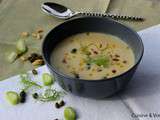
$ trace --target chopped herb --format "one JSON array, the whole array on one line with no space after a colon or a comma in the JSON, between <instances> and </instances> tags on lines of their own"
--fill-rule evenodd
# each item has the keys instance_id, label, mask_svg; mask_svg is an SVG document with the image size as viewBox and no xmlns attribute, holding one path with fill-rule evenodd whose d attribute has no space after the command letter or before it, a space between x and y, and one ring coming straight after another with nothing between
<instances>
[{"instance_id":1,"label":"chopped herb","mask_svg":"<svg viewBox=\"0 0 160 120\"><path fill-rule=\"evenodd\" d=\"M75 110L71 107L66 107L64 110L64 116L65 120L76 120L76 114Z\"/></svg>"},{"instance_id":2,"label":"chopped herb","mask_svg":"<svg viewBox=\"0 0 160 120\"><path fill-rule=\"evenodd\" d=\"M107 67L109 65L109 61L110 62L108 57L106 56L99 56L92 58L88 58L86 62L90 64L95 64L99 66Z\"/></svg>"},{"instance_id":3,"label":"chopped herb","mask_svg":"<svg viewBox=\"0 0 160 120\"><path fill-rule=\"evenodd\" d=\"M20 98L18 94L19 93L17 93L13 91L9 91L5 93L7 94L5 96L7 100L10 104L15 105L19 103Z\"/></svg>"},{"instance_id":4,"label":"chopped herb","mask_svg":"<svg viewBox=\"0 0 160 120\"><path fill-rule=\"evenodd\" d=\"M77 51L76 47L75 49L74 47L71 51L71 53L76 53Z\"/></svg>"},{"instance_id":5,"label":"chopped herb","mask_svg":"<svg viewBox=\"0 0 160 120\"><path fill-rule=\"evenodd\" d=\"M47 73L43 73L42 77L43 83L45 86L51 86L53 84L54 80L54 79L51 75Z\"/></svg>"}]
</instances>

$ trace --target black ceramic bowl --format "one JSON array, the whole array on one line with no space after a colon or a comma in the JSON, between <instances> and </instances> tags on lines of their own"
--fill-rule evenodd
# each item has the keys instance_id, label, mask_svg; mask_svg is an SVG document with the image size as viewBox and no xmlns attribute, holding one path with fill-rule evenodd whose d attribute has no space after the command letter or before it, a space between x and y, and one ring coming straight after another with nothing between
<instances>
[{"instance_id":1,"label":"black ceramic bowl","mask_svg":"<svg viewBox=\"0 0 160 120\"><path fill-rule=\"evenodd\" d=\"M67 91L71 91L70 92L79 96L89 97L94 98L103 98L112 95L118 91L122 90L125 87L132 77L143 55L143 51L144 49L143 44L141 39L137 33L131 29L115 21L108 18L96 17L83 17L81 18L73 19L63 23L52 29L45 38L45 39L42 46L42 51L45 62L48 67L50 71L56 78L60 86ZM85 32L98 32L110 34L116 36L117 36L127 43L133 50L135 57L135 65L130 69L126 72L118 76L111 78L107 79L95 80L88 80L73 78L66 75L62 73L55 68L55 66L52 66L51 63L50 59L52 51L56 45L58 43L59 43L65 38L75 34Z\"/></svg>"}]
</instances>

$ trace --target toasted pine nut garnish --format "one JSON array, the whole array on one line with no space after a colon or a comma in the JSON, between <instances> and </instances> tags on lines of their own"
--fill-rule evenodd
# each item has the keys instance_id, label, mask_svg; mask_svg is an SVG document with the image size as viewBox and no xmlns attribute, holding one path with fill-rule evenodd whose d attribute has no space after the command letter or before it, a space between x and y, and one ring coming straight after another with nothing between
<instances>
[{"instance_id":1,"label":"toasted pine nut garnish","mask_svg":"<svg viewBox=\"0 0 160 120\"><path fill-rule=\"evenodd\" d=\"M67 53L63 54L66 56L69 54Z\"/></svg>"},{"instance_id":2,"label":"toasted pine nut garnish","mask_svg":"<svg viewBox=\"0 0 160 120\"><path fill-rule=\"evenodd\" d=\"M65 58L62 60L63 61L61 62L66 64L67 62Z\"/></svg>"},{"instance_id":3,"label":"toasted pine nut garnish","mask_svg":"<svg viewBox=\"0 0 160 120\"><path fill-rule=\"evenodd\" d=\"M75 54L74 56L73 54L72 58L76 58Z\"/></svg>"},{"instance_id":4,"label":"toasted pine nut garnish","mask_svg":"<svg viewBox=\"0 0 160 120\"><path fill-rule=\"evenodd\" d=\"M42 34L38 33L34 33L36 32L32 33L32 37L37 39L38 40L42 39L43 35L42 37Z\"/></svg>"},{"instance_id":5,"label":"toasted pine nut garnish","mask_svg":"<svg viewBox=\"0 0 160 120\"><path fill-rule=\"evenodd\" d=\"M67 68L70 68L72 66L68 65L67 64Z\"/></svg>"},{"instance_id":6,"label":"toasted pine nut garnish","mask_svg":"<svg viewBox=\"0 0 160 120\"><path fill-rule=\"evenodd\" d=\"M37 34L36 33L32 33L32 37L36 38Z\"/></svg>"},{"instance_id":7,"label":"toasted pine nut garnish","mask_svg":"<svg viewBox=\"0 0 160 120\"><path fill-rule=\"evenodd\" d=\"M114 44L111 46L114 48L116 48L116 45Z\"/></svg>"},{"instance_id":8,"label":"toasted pine nut garnish","mask_svg":"<svg viewBox=\"0 0 160 120\"><path fill-rule=\"evenodd\" d=\"M89 76L92 76L94 74L90 73Z\"/></svg>"},{"instance_id":9,"label":"toasted pine nut garnish","mask_svg":"<svg viewBox=\"0 0 160 120\"><path fill-rule=\"evenodd\" d=\"M42 33L44 30L41 28L37 28L36 31L36 33Z\"/></svg>"},{"instance_id":10,"label":"toasted pine nut garnish","mask_svg":"<svg viewBox=\"0 0 160 120\"><path fill-rule=\"evenodd\" d=\"M128 62L125 60L122 62L125 64Z\"/></svg>"},{"instance_id":11,"label":"toasted pine nut garnish","mask_svg":"<svg viewBox=\"0 0 160 120\"><path fill-rule=\"evenodd\" d=\"M32 64L33 66L42 65L44 64L44 61L42 59L39 59L35 60Z\"/></svg>"},{"instance_id":12,"label":"toasted pine nut garnish","mask_svg":"<svg viewBox=\"0 0 160 120\"><path fill-rule=\"evenodd\" d=\"M125 66L121 65L120 64L120 68L123 68Z\"/></svg>"},{"instance_id":13,"label":"toasted pine nut garnish","mask_svg":"<svg viewBox=\"0 0 160 120\"><path fill-rule=\"evenodd\" d=\"M81 58L79 65L82 66L84 64L84 60L82 59Z\"/></svg>"},{"instance_id":14,"label":"toasted pine nut garnish","mask_svg":"<svg viewBox=\"0 0 160 120\"><path fill-rule=\"evenodd\" d=\"M119 61L119 59L118 58L114 58L111 60L115 61Z\"/></svg>"},{"instance_id":15,"label":"toasted pine nut garnish","mask_svg":"<svg viewBox=\"0 0 160 120\"><path fill-rule=\"evenodd\" d=\"M114 68L114 70L112 70L112 73L116 73L117 72Z\"/></svg>"},{"instance_id":16,"label":"toasted pine nut garnish","mask_svg":"<svg viewBox=\"0 0 160 120\"><path fill-rule=\"evenodd\" d=\"M23 37L28 37L29 35L29 33L27 32L22 32L21 35Z\"/></svg>"},{"instance_id":17,"label":"toasted pine nut garnish","mask_svg":"<svg viewBox=\"0 0 160 120\"><path fill-rule=\"evenodd\" d=\"M79 71L83 71L85 69L81 67L79 70Z\"/></svg>"},{"instance_id":18,"label":"toasted pine nut garnish","mask_svg":"<svg viewBox=\"0 0 160 120\"><path fill-rule=\"evenodd\" d=\"M72 70L75 71L77 69L73 67L72 66Z\"/></svg>"},{"instance_id":19,"label":"toasted pine nut garnish","mask_svg":"<svg viewBox=\"0 0 160 120\"><path fill-rule=\"evenodd\" d=\"M120 55L116 54L115 53L115 57L120 57Z\"/></svg>"},{"instance_id":20,"label":"toasted pine nut garnish","mask_svg":"<svg viewBox=\"0 0 160 120\"><path fill-rule=\"evenodd\" d=\"M94 72L95 70L93 67L92 71Z\"/></svg>"},{"instance_id":21,"label":"toasted pine nut garnish","mask_svg":"<svg viewBox=\"0 0 160 120\"><path fill-rule=\"evenodd\" d=\"M19 58L23 61L27 61L29 59L26 57L22 56Z\"/></svg>"},{"instance_id":22,"label":"toasted pine nut garnish","mask_svg":"<svg viewBox=\"0 0 160 120\"><path fill-rule=\"evenodd\" d=\"M36 35L36 39L39 40L42 38L42 35L38 33Z\"/></svg>"},{"instance_id":23,"label":"toasted pine nut garnish","mask_svg":"<svg viewBox=\"0 0 160 120\"><path fill-rule=\"evenodd\" d=\"M102 48L102 44L100 42L99 47L100 48Z\"/></svg>"}]
</instances>

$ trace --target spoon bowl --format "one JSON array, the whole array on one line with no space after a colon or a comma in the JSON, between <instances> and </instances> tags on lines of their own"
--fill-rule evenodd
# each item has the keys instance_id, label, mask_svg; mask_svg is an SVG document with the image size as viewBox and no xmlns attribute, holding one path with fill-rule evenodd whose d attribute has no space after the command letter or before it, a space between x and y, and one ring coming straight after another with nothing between
<instances>
[{"instance_id":1,"label":"spoon bowl","mask_svg":"<svg viewBox=\"0 0 160 120\"><path fill-rule=\"evenodd\" d=\"M72 10L67 8L67 7L54 3L49 2L45 2L47 3L43 3L41 6L41 9L46 13L53 16L63 19L68 19L75 15L75 14Z\"/></svg>"}]
</instances>

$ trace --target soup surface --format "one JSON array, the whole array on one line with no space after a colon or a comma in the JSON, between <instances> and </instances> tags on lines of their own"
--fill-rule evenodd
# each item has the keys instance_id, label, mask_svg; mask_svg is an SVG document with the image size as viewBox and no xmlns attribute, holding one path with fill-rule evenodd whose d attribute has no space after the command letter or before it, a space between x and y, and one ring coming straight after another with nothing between
<instances>
[{"instance_id":1,"label":"soup surface","mask_svg":"<svg viewBox=\"0 0 160 120\"><path fill-rule=\"evenodd\" d=\"M65 39L55 47L52 53L51 60L51 64L55 66L59 71L69 76L70 76L82 79L93 80L101 79L105 78L109 78L122 74L133 66L135 62L134 54L131 48L124 42L119 38L108 34L89 32L87 33L82 33L74 35Z\"/></svg>"}]
</instances>

